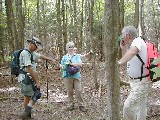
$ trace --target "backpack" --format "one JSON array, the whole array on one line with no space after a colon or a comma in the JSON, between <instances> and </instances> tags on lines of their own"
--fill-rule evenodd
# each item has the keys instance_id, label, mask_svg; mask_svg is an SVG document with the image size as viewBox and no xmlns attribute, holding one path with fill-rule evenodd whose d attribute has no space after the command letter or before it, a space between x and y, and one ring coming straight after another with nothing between
<instances>
[{"instance_id":1,"label":"backpack","mask_svg":"<svg viewBox=\"0 0 160 120\"><path fill-rule=\"evenodd\" d=\"M21 52L24 50L28 51L31 55L31 62L33 62L33 56L31 52L27 49L19 49L21 50L17 50L13 52L11 63L11 75L16 75L16 78L19 74L20 73L24 71L22 70L26 67L23 67L21 70L20 68L20 64L19 66L20 62L19 57Z\"/></svg>"},{"instance_id":2,"label":"backpack","mask_svg":"<svg viewBox=\"0 0 160 120\"><path fill-rule=\"evenodd\" d=\"M148 76L149 78L152 82L156 82L156 81L160 80L160 78L159 77L155 79L153 79L153 77L155 73L156 72L151 71L151 69L156 67L160 67L160 64L154 65L150 63L152 63L154 59L159 57L159 53L158 53L157 49L153 43L149 42L145 42L147 47L147 50L148 60L146 68L148 69L148 73L146 77ZM143 65L145 65L145 64L139 55L138 53L137 55L136 55L141 62L142 62L141 73L141 80L143 78L142 73L143 75Z\"/></svg>"},{"instance_id":3,"label":"backpack","mask_svg":"<svg viewBox=\"0 0 160 120\"><path fill-rule=\"evenodd\" d=\"M76 66L69 65L66 70L67 74L67 76L70 76L80 71L80 67Z\"/></svg>"}]
</instances>

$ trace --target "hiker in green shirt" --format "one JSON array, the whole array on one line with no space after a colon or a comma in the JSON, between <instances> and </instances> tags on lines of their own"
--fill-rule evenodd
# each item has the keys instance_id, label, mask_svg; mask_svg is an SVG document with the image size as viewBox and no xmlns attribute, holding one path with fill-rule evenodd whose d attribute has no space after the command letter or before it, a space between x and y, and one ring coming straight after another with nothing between
<instances>
[{"instance_id":1,"label":"hiker in green shirt","mask_svg":"<svg viewBox=\"0 0 160 120\"><path fill-rule=\"evenodd\" d=\"M38 59L50 60L53 63L55 63L55 60L52 58L48 57L44 55L42 55L36 52L35 51L42 45L40 40L37 38L33 37L31 40L27 40L28 42L28 47L24 49L28 49L27 50L23 50L20 54L19 61L20 59L20 67L23 71L18 75L18 80L20 83L21 93L24 97L23 104L25 109L23 113L20 114L20 118L24 119L31 118L31 110L33 106L36 102L41 96L40 89L40 84L37 73L36 68L36 63Z\"/></svg>"}]
</instances>

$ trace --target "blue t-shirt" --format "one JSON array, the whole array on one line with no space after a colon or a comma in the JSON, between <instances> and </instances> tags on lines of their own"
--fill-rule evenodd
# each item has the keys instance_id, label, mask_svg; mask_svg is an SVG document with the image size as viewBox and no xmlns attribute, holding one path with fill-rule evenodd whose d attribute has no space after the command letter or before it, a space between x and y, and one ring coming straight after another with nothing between
<instances>
[{"instance_id":1,"label":"blue t-shirt","mask_svg":"<svg viewBox=\"0 0 160 120\"><path fill-rule=\"evenodd\" d=\"M63 56L61 61L61 65L63 65L64 66L62 75L63 79L65 77L70 78L74 78L78 79L82 77L81 76L80 71L74 74L75 75L67 76L66 71L67 70L65 70L67 66L66 62L69 61L71 61L73 63L82 63L81 58L78 54L73 54L75 55L71 56L68 54L67 54Z\"/></svg>"}]
</instances>

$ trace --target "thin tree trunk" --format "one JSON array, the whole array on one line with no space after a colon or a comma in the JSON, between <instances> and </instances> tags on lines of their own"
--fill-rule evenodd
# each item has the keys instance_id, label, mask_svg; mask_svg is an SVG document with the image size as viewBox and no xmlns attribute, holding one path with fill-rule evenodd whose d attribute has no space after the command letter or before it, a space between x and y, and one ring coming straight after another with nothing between
<instances>
[{"instance_id":1,"label":"thin tree trunk","mask_svg":"<svg viewBox=\"0 0 160 120\"><path fill-rule=\"evenodd\" d=\"M139 15L138 26L139 36L142 36L142 0L139 0L139 9L138 13L139 11Z\"/></svg>"},{"instance_id":2,"label":"thin tree trunk","mask_svg":"<svg viewBox=\"0 0 160 120\"><path fill-rule=\"evenodd\" d=\"M68 17L65 17L66 12L65 9L65 0L62 0L62 28L63 26L62 30L63 28L63 33L64 45L68 44L67 43L67 22L66 18ZM64 51L66 51L66 47L64 47ZM66 8L67 10L67 7Z\"/></svg>"},{"instance_id":3,"label":"thin tree trunk","mask_svg":"<svg viewBox=\"0 0 160 120\"><path fill-rule=\"evenodd\" d=\"M105 68L107 80L107 102L108 116L107 120L121 120L120 113L120 80L118 76L118 70L116 62L117 51L116 44L118 33L118 29L117 25L118 21L116 20L120 19L118 17L118 4L119 0L105 0L105 4L104 19L104 44L105 62Z\"/></svg>"},{"instance_id":4,"label":"thin tree trunk","mask_svg":"<svg viewBox=\"0 0 160 120\"><path fill-rule=\"evenodd\" d=\"M73 29L74 27L74 39L75 43L78 43L78 40L77 31L78 33L77 28L78 30L77 25L78 27L77 22L77 4L76 0L72 0L73 5L72 3L73 7L73 12L74 24ZM77 45L76 44L76 46L77 46Z\"/></svg>"},{"instance_id":5,"label":"thin tree trunk","mask_svg":"<svg viewBox=\"0 0 160 120\"><path fill-rule=\"evenodd\" d=\"M119 24L118 35L120 36L121 35L121 31L124 26L124 0L120 0L119 7L120 11L119 12L119 18L121 19L118 20ZM118 56L119 60L122 56L122 51L120 47L120 40L119 43L118 42L119 45Z\"/></svg>"},{"instance_id":6,"label":"thin tree trunk","mask_svg":"<svg viewBox=\"0 0 160 120\"><path fill-rule=\"evenodd\" d=\"M3 26L0 25L0 67L1 65L4 61L4 54L3 49L4 41L3 43L4 38L3 37L4 33L4 29ZM3 9L2 4L2 0L0 0L0 13L2 16ZM2 17L0 17L0 24L2 24Z\"/></svg>"},{"instance_id":7,"label":"thin tree trunk","mask_svg":"<svg viewBox=\"0 0 160 120\"><path fill-rule=\"evenodd\" d=\"M61 14L60 10L61 12L60 7L60 2L61 4L60 0L57 0L56 6L57 10L57 19L58 33L58 45L59 55L59 59L61 59L63 54L62 43L62 34L61 21Z\"/></svg>"},{"instance_id":8,"label":"thin tree trunk","mask_svg":"<svg viewBox=\"0 0 160 120\"><path fill-rule=\"evenodd\" d=\"M141 0L141 5L142 13L141 11L142 17L142 24L141 22L142 28L142 36L146 35L145 34L145 30L144 21L144 0Z\"/></svg>"},{"instance_id":9,"label":"thin tree trunk","mask_svg":"<svg viewBox=\"0 0 160 120\"><path fill-rule=\"evenodd\" d=\"M89 50L92 49L93 49L92 41L93 37L93 13L94 9L93 11L94 5L94 0L91 0L90 3L89 16L89 47L90 45Z\"/></svg>"},{"instance_id":10,"label":"thin tree trunk","mask_svg":"<svg viewBox=\"0 0 160 120\"><path fill-rule=\"evenodd\" d=\"M92 54L93 59L91 60L93 60L92 65L94 69L93 70L93 80L95 88L96 89L98 89L100 84L102 83L99 82L98 84L98 68L97 70L98 66L98 63L96 63L96 54L95 54ZM96 53L96 47L97 43L96 45L97 41L96 43L97 40L96 37L93 37L92 43L93 41L92 45L93 43L93 49L91 50L95 51L95 53Z\"/></svg>"},{"instance_id":11,"label":"thin tree trunk","mask_svg":"<svg viewBox=\"0 0 160 120\"><path fill-rule=\"evenodd\" d=\"M12 50L13 50L20 48L17 46L19 45L18 40L16 27L15 22L13 11L13 9L12 2L14 1L10 0L5 0L6 11L7 17L7 23L8 31L10 38L9 37L10 41L10 45Z\"/></svg>"},{"instance_id":12,"label":"thin tree trunk","mask_svg":"<svg viewBox=\"0 0 160 120\"><path fill-rule=\"evenodd\" d=\"M85 29L85 39L86 41L85 42L87 47L87 51L89 51L90 48L89 39L90 41L89 36L89 11L90 5L88 0L86 0L85 3L85 22L86 20Z\"/></svg>"},{"instance_id":13,"label":"thin tree trunk","mask_svg":"<svg viewBox=\"0 0 160 120\"><path fill-rule=\"evenodd\" d=\"M160 36L159 32L160 34L160 29L157 28L160 28L160 23L157 23L156 20L156 16L155 7L154 6L152 7L153 11L152 9L153 13L152 15L154 16L152 16L154 25L155 32L155 36L154 37L155 41L154 41L156 44L157 49L158 48L159 36ZM155 4L153 2L152 0L152 4Z\"/></svg>"},{"instance_id":14,"label":"thin tree trunk","mask_svg":"<svg viewBox=\"0 0 160 120\"><path fill-rule=\"evenodd\" d=\"M47 35L46 27L47 27L44 23L43 28L43 34L44 42L45 46L49 45L48 44ZM42 14L43 18L42 16L43 21L46 21L46 13L45 15L46 11L45 13L46 5L46 1L43 1L42 6ZM46 52L48 52L48 48L46 46L45 49Z\"/></svg>"},{"instance_id":15,"label":"thin tree trunk","mask_svg":"<svg viewBox=\"0 0 160 120\"><path fill-rule=\"evenodd\" d=\"M84 20L83 22L84 17L83 19L84 15L83 16L84 12L83 14L84 8L84 0L82 0L82 5L81 18L80 31L80 38L78 46L78 48L82 48L83 44L82 40L83 42L83 24Z\"/></svg>"},{"instance_id":16,"label":"thin tree trunk","mask_svg":"<svg viewBox=\"0 0 160 120\"><path fill-rule=\"evenodd\" d=\"M134 25L137 29L138 28L139 16L139 0L136 0L135 7L134 20Z\"/></svg>"},{"instance_id":17,"label":"thin tree trunk","mask_svg":"<svg viewBox=\"0 0 160 120\"><path fill-rule=\"evenodd\" d=\"M24 46L24 32L25 24L24 20L25 22L25 17L23 11L22 4L22 0L16 0L16 5L17 17L16 15L17 23L17 29L18 39L17 40L19 44L19 47L17 48L23 48Z\"/></svg>"},{"instance_id":18,"label":"thin tree trunk","mask_svg":"<svg viewBox=\"0 0 160 120\"><path fill-rule=\"evenodd\" d=\"M37 0L37 33L39 38L40 36L40 22L39 24L40 18L40 7L39 6L40 0Z\"/></svg>"},{"instance_id":19,"label":"thin tree trunk","mask_svg":"<svg viewBox=\"0 0 160 120\"><path fill-rule=\"evenodd\" d=\"M73 5L72 0L69 0L70 8L70 23L69 23L72 28L73 31L74 29L73 16L73 8L72 3ZM70 39L70 40L74 41L74 37L73 32L72 30L70 33L70 37L69 35Z\"/></svg>"},{"instance_id":20,"label":"thin tree trunk","mask_svg":"<svg viewBox=\"0 0 160 120\"><path fill-rule=\"evenodd\" d=\"M123 29L124 25L124 0L120 0L120 32L119 30L120 34L122 29Z\"/></svg>"}]
</instances>

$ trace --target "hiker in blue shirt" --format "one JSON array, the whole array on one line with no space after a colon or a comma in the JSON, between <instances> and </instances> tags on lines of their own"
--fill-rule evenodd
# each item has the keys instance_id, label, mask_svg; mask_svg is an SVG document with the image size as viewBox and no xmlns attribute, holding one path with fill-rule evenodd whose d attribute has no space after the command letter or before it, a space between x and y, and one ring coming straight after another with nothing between
<instances>
[{"instance_id":1,"label":"hiker in blue shirt","mask_svg":"<svg viewBox=\"0 0 160 120\"><path fill-rule=\"evenodd\" d=\"M74 50L74 44L73 42L69 42L66 44L66 48L68 52L68 53L62 57L61 64L61 69L63 69L63 73L62 76L64 80L64 84L66 88L68 97L69 107L68 105L68 110L70 110L70 111L75 109L75 107L73 95L73 88L75 91L76 96L78 103L79 108L82 112L86 112L88 110L84 107L83 100L81 94L82 94L81 77L80 71L79 71L76 73L72 75L68 75L67 68L69 65L81 67L82 66L82 62L80 56L77 54L75 54L73 48Z\"/></svg>"},{"instance_id":2,"label":"hiker in blue shirt","mask_svg":"<svg viewBox=\"0 0 160 120\"><path fill-rule=\"evenodd\" d=\"M64 56L63 57L61 63L62 66L63 64L63 69L65 69L67 68L68 64L74 65L73 64L75 65L76 63L76 65L81 67L82 62L80 56L79 55L74 53L73 56L71 56L68 54L67 54ZM71 76L68 76L66 71L64 70L63 73L62 77L65 78L63 77L72 78L80 79L81 77L80 71L76 73ZM72 63L68 63L70 62L70 59Z\"/></svg>"}]
</instances>

